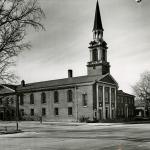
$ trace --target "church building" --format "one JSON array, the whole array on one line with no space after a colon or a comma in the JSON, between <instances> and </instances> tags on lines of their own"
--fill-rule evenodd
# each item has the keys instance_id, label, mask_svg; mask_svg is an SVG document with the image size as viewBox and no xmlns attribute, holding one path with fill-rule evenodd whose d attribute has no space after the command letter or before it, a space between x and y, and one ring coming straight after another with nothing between
<instances>
[{"instance_id":1,"label":"church building","mask_svg":"<svg viewBox=\"0 0 150 150\"><path fill-rule=\"evenodd\" d=\"M73 71L68 69L68 77L63 79L53 80L41 82L31 83L26 84L23 79L20 85L8 85L6 84L0 85L0 120L4 119L9 116L11 117L15 117L15 110L17 105L18 107L20 116L25 119L31 119L36 120L40 117L46 121L79 121L83 118L87 118L92 121L93 120L99 120L116 119L118 110L123 110L120 108L118 109L117 107L122 107L122 105L117 106L118 102L117 103L118 84L116 80L111 76L110 71L110 64L107 59L107 43L104 41L103 36L104 29L103 28L100 12L98 1L97 0L93 30L93 40L89 44L89 54L90 60L87 64L87 75L85 76L73 77ZM134 96L129 94L129 102L126 106L130 105L129 109L125 109L129 112L124 116L128 117L131 111L130 117L134 116ZM128 97L128 94L125 95ZM11 111L12 113L8 112Z\"/></svg>"}]
</instances>

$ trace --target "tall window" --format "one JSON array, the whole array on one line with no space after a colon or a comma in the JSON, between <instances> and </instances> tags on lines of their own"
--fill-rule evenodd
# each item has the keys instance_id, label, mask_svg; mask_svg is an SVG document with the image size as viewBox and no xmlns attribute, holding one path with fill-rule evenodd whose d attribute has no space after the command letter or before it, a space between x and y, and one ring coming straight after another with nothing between
<instances>
[{"instance_id":1,"label":"tall window","mask_svg":"<svg viewBox=\"0 0 150 150\"><path fill-rule=\"evenodd\" d=\"M105 87L105 102L109 102L109 87Z\"/></svg>"},{"instance_id":2,"label":"tall window","mask_svg":"<svg viewBox=\"0 0 150 150\"><path fill-rule=\"evenodd\" d=\"M87 94L82 94L82 100L83 106L87 106Z\"/></svg>"},{"instance_id":3,"label":"tall window","mask_svg":"<svg viewBox=\"0 0 150 150\"><path fill-rule=\"evenodd\" d=\"M34 104L34 94L32 94L34 93L30 94L30 104Z\"/></svg>"},{"instance_id":4,"label":"tall window","mask_svg":"<svg viewBox=\"0 0 150 150\"><path fill-rule=\"evenodd\" d=\"M112 102L115 102L115 89L113 87L111 90L111 96Z\"/></svg>"},{"instance_id":5,"label":"tall window","mask_svg":"<svg viewBox=\"0 0 150 150\"><path fill-rule=\"evenodd\" d=\"M41 103L46 103L46 94L43 92L41 95Z\"/></svg>"},{"instance_id":6,"label":"tall window","mask_svg":"<svg viewBox=\"0 0 150 150\"><path fill-rule=\"evenodd\" d=\"M34 116L34 109L31 109L30 111L30 115L33 116Z\"/></svg>"},{"instance_id":7,"label":"tall window","mask_svg":"<svg viewBox=\"0 0 150 150\"><path fill-rule=\"evenodd\" d=\"M72 90L68 90L67 93L67 98L68 102L72 102L73 101L73 97Z\"/></svg>"},{"instance_id":8,"label":"tall window","mask_svg":"<svg viewBox=\"0 0 150 150\"><path fill-rule=\"evenodd\" d=\"M54 91L54 103L58 103L59 101L59 96L58 91Z\"/></svg>"},{"instance_id":9,"label":"tall window","mask_svg":"<svg viewBox=\"0 0 150 150\"><path fill-rule=\"evenodd\" d=\"M20 109L21 116L24 116L24 109Z\"/></svg>"},{"instance_id":10,"label":"tall window","mask_svg":"<svg viewBox=\"0 0 150 150\"><path fill-rule=\"evenodd\" d=\"M103 61L106 61L106 52L103 48L102 54L103 53L102 55Z\"/></svg>"},{"instance_id":11,"label":"tall window","mask_svg":"<svg viewBox=\"0 0 150 150\"><path fill-rule=\"evenodd\" d=\"M46 114L46 108L42 108L42 116L45 116Z\"/></svg>"},{"instance_id":12,"label":"tall window","mask_svg":"<svg viewBox=\"0 0 150 150\"><path fill-rule=\"evenodd\" d=\"M2 98L0 98L0 105L2 105L3 101L2 103Z\"/></svg>"},{"instance_id":13,"label":"tall window","mask_svg":"<svg viewBox=\"0 0 150 150\"><path fill-rule=\"evenodd\" d=\"M99 85L98 90L99 95L98 96L99 102L102 102L103 100L103 88L104 87L100 86Z\"/></svg>"},{"instance_id":14,"label":"tall window","mask_svg":"<svg viewBox=\"0 0 150 150\"><path fill-rule=\"evenodd\" d=\"M20 96L20 105L24 105L24 95L22 93Z\"/></svg>"},{"instance_id":15,"label":"tall window","mask_svg":"<svg viewBox=\"0 0 150 150\"><path fill-rule=\"evenodd\" d=\"M72 109L72 107L68 107L68 115L72 115L73 114Z\"/></svg>"},{"instance_id":16,"label":"tall window","mask_svg":"<svg viewBox=\"0 0 150 150\"><path fill-rule=\"evenodd\" d=\"M59 110L56 106L56 108L54 108L54 112L55 116L58 116L59 114Z\"/></svg>"},{"instance_id":17,"label":"tall window","mask_svg":"<svg viewBox=\"0 0 150 150\"><path fill-rule=\"evenodd\" d=\"M92 58L93 56L93 61L97 61L98 59L98 53L96 48L94 51L93 49Z\"/></svg>"}]
</instances>

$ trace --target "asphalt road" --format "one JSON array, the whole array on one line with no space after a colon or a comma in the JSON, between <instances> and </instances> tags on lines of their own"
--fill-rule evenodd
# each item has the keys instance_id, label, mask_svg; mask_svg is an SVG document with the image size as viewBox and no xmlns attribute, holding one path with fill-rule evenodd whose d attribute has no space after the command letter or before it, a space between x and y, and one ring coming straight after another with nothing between
<instances>
[{"instance_id":1,"label":"asphalt road","mask_svg":"<svg viewBox=\"0 0 150 150\"><path fill-rule=\"evenodd\" d=\"M150 124L105 124L101 123L93 124L69 123L45 123L41 124L38 122L20 122L18 127L24 131L23 133L11 134L0 135L0 150L150 150ZM15 127L15 123L6 123L0 122L0 130L6 126L7 126L8 130Z\"/></svg>"}]
</instances>

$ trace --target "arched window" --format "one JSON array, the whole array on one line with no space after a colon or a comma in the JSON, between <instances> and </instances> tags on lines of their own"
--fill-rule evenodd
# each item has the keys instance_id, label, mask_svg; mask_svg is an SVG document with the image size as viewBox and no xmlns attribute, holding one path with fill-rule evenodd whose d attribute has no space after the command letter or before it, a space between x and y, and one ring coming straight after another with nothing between
<instances>
[{"instance_id":1,"label":"arched window","mask_svg":"<svg viewBox=\"0 0 150 150\"><path fill-rule=\"evenodd\" d=\"M97 49L94 49L92 54L93 60L93 61L97 61L98 59L98 53Z\"/></svg>"},{"instance_id":2,"label":"arched window","mask_svg":"<svg viewBox=\"0 0 150 150\"><path fill-rule=\"evenodd\" d=\"M54 103L58 103L59 101L59 96L58 91L54 91Z\"/></svg>"},{"instance_id":3,"label":"arched window","mask_svg":"<svg viewBox=\"0 0 150 150\"><path fill-rule=\"evenodd\" d=\"M43 92L42 91L41 98L41 103L46 103L46 94Z\"/></svg>"},{"instance_id":4,"label":"arched window","mask_svg":"<svg viewBox=\"0 0 150 150\"><path fill-rule=\"evenodd\" d=\"M34 93L30 94L30 104L34 104L34 94L32 94Z\"/></svg>"},{"instance_id":5,"label":"arched window","mask_svg":"<svg viewBox=\"0 0 150 150\"><path fill-rule=\"evenodd\" d=\"M67 98L68 102L72 102L73 98L72 90L68 90L67 93Z\"/></svg>"}]
</instances>

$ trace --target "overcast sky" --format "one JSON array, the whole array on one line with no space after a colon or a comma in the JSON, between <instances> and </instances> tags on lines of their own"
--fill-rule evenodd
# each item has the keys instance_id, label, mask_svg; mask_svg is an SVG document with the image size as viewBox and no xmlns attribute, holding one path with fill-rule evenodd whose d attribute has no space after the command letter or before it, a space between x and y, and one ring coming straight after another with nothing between
<instances>
[{"instance_id":1,"label":"overcast sky","mask_svg":"<svg viewBox=\"0 0 150 150\"><path fill-rule=\"evenodd\" d=\"M46 18L43 22L47 31L35 32L32 30L28 35L28 40L31 42L32 46L31 50L24 51L17 59L17 73L20 77L20 80L24 79L26 83L57 79L67 77L67 69L73 69L74 76L81 76L87 74L86 64L89 60L89 48L88 50L89 43L92 39L92 31L94 20L96 0L40 0L41 6L45 12ZM146 70L150 70L150 0L143 0L140 5L135 2L135 0L99 0L101 14L104 31L104 39L108 44L108 60L111 66L111 74L116 79L119 84L120 89L130 93L132 93L131 85L133 85L139 78L141 73Z\"/></svg>"}]
</instances>

